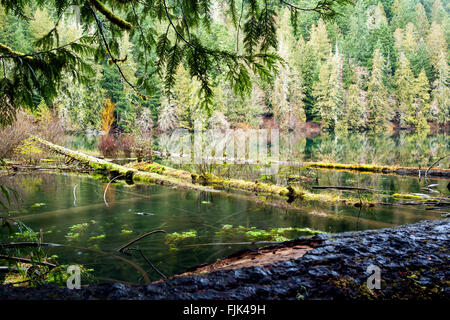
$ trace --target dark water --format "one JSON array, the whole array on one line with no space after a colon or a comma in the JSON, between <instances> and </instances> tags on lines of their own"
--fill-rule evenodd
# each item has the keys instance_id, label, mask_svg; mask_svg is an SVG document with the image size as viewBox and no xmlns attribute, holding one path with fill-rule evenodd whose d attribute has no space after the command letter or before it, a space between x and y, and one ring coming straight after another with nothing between
<instances>
[{"instance_id":1,"label":"dark water","mask_svg":"<svg viewBox=\"0 0 450 320\"><path fill-rule=\"evenodd\" d=\"M22 200L12 208L12 214L36 231L43 229L44 242L60 243L80 247L49 248L49 253L58 255L60 263L78 263L94 269L94 275L103 279L108 278L143 284L143 279L135 269L120 259L90 251L85 248L92 248L115 254L134 262L148 271L152 281L160 278L136 252L130 257L113 251L139 235L157 229L163 229L169 233L195 230L198 236L178 242L178 250L171 250L162 233L155 234L139 242L138 246L165 275L183 272L188 268L203 263L212 262L250 245L218 245L191 246L197 244L226 243L243 241L239 236L225 238L216 233L225 225L241 226L267 230L280 227L306 227L327 232L340 232L354 230L372 229L416 222L423 219L438 219L442 213L409 206L395 207L381 206L361 210L351 207L317 204L311 204L299 210L287 210L260 204L241 194L217 193L205 193L153 185L141 185L111 184L106 193L106 205L104 201L104 192L107 185L88 176L48 173L26 173L8 177L0 177L0 184L6 184L18 190ZM323 184L340 182L353 184L352 179L381 190L381 197L396 192L419 192L422 186L418 179L389 176L361 175L356 176L348 173L321 172L319 179ZM447 180L430 181L439 184L437 189L445 192ZM78 224L86 224L76 232L69 229ZM69 239L70 232L80 234L74 239ZM151 215L138 215L143 212Z\"/></svg>"}]
</instances>

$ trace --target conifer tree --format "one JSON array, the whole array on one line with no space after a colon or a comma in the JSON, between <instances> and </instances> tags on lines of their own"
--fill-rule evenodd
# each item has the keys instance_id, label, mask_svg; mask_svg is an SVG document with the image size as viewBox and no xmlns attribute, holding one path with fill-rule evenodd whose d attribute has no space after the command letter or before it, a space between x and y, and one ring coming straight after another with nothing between
<instances>
[{"instance_id":1,"label":"conifer tree","mask_svg":"<svg viewBox=\"0 0 450 320\"><path fill-rule=\"evenodd\" d=\"M413 103L410 104L407 110L406 115L405 121L419 130L427 130L429 127L427 123L428 114L429 110L429 101L430 97L429 92L430 88L428 80L424 69L423 68L418 77L414 79L413 85L414 91Z\"/></svg>"},{"instance_id":2,"label":"conifer tree","mask_svg":"<svg viewBox=\"0 0 450 320\"><path fill-rule=\"evenodd\" d=\"M441 51L438 60L438 75L436 79L433 84L432 97L432 102L430 108L430 113L432 120L437 122L443 124L449 121L450 117L450 89L448 80L449 78L449 69L447 56L445 51Z\"/></svg>"},{"instance_id":3,"label":"conifer tree","mask_svg":"<svg viewBox=\"0 0 450 320\"><path fill-rule=\"evenodd\" d=\"M312 121L316 116L314 106L315 101L312 94L314 81L317 79L320 67L319 61L311 43L311 41L305 42L301 36L297 42L298 62L300 75L303 82L304 91L305 95L304 99L305 107L304 105L305 111L306 121Z\"/></svg>"},{"instance_id":4,"label":"conifer tree","mask_svg":"<svg viewBox=\"0 0 450 320\"><path fill-rule=\"evenodd\" d=\"M346 46L347 50L352 58L356 59L359 63L365 66L368 66L371 54L371 45L369 39L369 33L368 22L368 18L365 6L363 2L357 2L354 14L350 16L350 25L347 37L346 38Z\"/></svg>"},{"instance_id":5,"label":"conifer tree","mask_svg":"<svg viewBox=\"0 0 450 320\"><path fill-rule=\"evenodd\" d=\"M439 68L440 59L441 53L447 51L447 45L444 34L441 27L437 22L433 22L431 26L429 34L427 40L427 44L428 50L431 56L431 63L436 73Z\"/></svg>"},{"instance_id":6,"label":"conifer tree","mask_svg":"<svg viewBox=\"0 0 450 320\"><path fill-rule=\"evenodd\" d=\"M395 0L393 3L391 11L392 11L393 15L392 19L391 24L394 29L399 28L405 28L406 25L411 22L414 22L416 18L416 14L414 9L415 5L414 0Z\"/></svg>"},{"instance_id":7,"label":"conifer tree","mask_svg":"<svg viewBox=\"0 0 450 320\"><path fill-rule=\"evenodd\" d=\"M382 130L386 125L389 118L389 106L387 100L387 90L384 84L384 77L383 72L384 60L378 48L374 53L372 71L369 82L367 96L368 100L367 105L367 125L368 129L377 130Z\"/></svg>"},{"instance_id":8,"label":"conifer tree","mask_svg":"<svg viewBox=\"0 0 450 320\"><path fill-rule=\"evenodd\" d=\"M362 91L357 84L351 84L347 92L346 106L344 119L349 129L354 130L359 130L365 128L366 116L365 103L361 97Z\"/></svg>"},{"instance_id":9,"label":"conifer tree","mask_svg":"<svg viewBox=\"0 0 450 320\"><path fill-rule=\"evenodd\" d=\"M313 85L313 95L316 100L315 108L320 117L320 121L324 130L333 130L335 127L338 121L342 119L344 105L343 104L343 94L341 73L341 58L338 53L330 56L326 62L322 64L319 74L319 80Z\"/></svg>"},{"instance_id":10,"label":"conifer tree","mask_svg":"<svg viewBox=\"0 0 450 320\"><path fill-rule=\"evenodd\" d=\"M435 0L433 3L431 10L431 22L434 23L440 24L443 22L445 9L444 8L441 1L439 0Z\"/></svg>"},{"instance_id":11,"label":"conifer tree","mask_svg":"<svg viewBox=\"0 0 450 320\"><path fill-rule=\"evenodd\" d=\"M419 37L425 39L427 35L429 28L429 23L427 15L423 6L420 2L416 5L415 13L416 11L416 19L415 23L417 28Z\"/></svg>"},{"instance_id":12,"label":"conifer tree","mask_svg":"<svg viewBox=\"0 0 450 320\"><path fill-rule=\"evenodd\" d=\"M313 50L318 60L321 61L327 59L331 49L330 42L325 24L323 20L319 18L318 24L312 27L310 41L309 43Z\"/></svg>"},{"instance_id":13,"label":"conifer tree","mask_svg":"<svg viewBox=\"0 0 450 320\"><path fill-rule=\"evenodd\" d=\"M399 66L395 74L396 96L397 96L398 104L397 117L401 127L406 124L405 119L407 111L411 106L414 101L415 90L414 89L414 77L413 73L410 68L410 64L408 60L404 54L401 54L400 57Z\"/></svg>"},{"instance_id":14,"label":"conifer tree","mask_svg":"<svg viewBox=\"0 0 450 320\"><path fill-rule=\"evenodd\" d=\"M303 89L303 82L299 73L294 59L295 47L296 43L289 23L289 13L287 9L282 13L279 24L278 39L279 45L278 54L286 61L285 65L280 67L280 71L275 80L271 96L272 110L277 121L282 129L294 129L296 123L304 119L304 104L302 100L304 98Z\"/></svg>"},{"instance_id":15,"label":"conifer tree","mask_svg":"<svg viewBox=\"0 0 450 320\"><path fill-rule=\"evenodd\" d=\"M418 76L420 72L424 69L427 75L427 77L431 79L433 74L431 63L431 58L429 53L425 42L423 38L421 38L418 43L416 50L409 56L410 63L415 76Z\"/></svg>"},{"instance_id":16,"label":"conifer tree","mask_svg":"<svg viewBox=\"0 0 450 320\"><path fill-rule=\"evenodd\" d=\"M408 23L405 29L403 38L402 39L402 45L401 43L402 52L408 57L409 57L414 53L417 48L417 44L418 40L417 35L417 31L413 23Z\"/></svg>"},{"instance_id":17,"label":"conifer tree","mask_svg":"<svg viewBox=\"0 0 450 320\"><path fill-rule=\"evenodd\" d=\"M176 81L173 88L173 94L169 100L169 104L174 104L176 107L177 118L181 127L190 130L194 129L195 120L199 118L206 119L207 117L206 113L200 107L199 90L200 86L198 82L191 80L187 71L181 64L178 68L176 75Z\"/></svg>"},{"instance_id":18,"label":"conifer tree","mask_svg":"<svg viewBox=\"0 0 450 320\"><path fill-rule=\"evenodd\" d=\"M39 39L48 33L54 26L54 22L49 15L48 11L44 8L37 8L37 9L34 14L33 19L30 23L30 27L32 35L35 39Z\"/></svg>"}]
</instances>

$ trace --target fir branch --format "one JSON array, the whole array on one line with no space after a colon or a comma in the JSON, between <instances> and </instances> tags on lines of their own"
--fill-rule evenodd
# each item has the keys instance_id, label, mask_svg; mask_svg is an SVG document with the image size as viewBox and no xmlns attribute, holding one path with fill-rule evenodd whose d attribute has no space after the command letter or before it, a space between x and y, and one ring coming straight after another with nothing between
<instances>
[{"instance_id":1,"label":"fir branch","mask_svg":"<svg viewBox=\"0 0 450 320\"><path fill-rule=\"evenodd\" d=\"M149 98L148 96L144 95L141 93L139 91L134 84L133 84L127 79L118 63L122 60L120 59L115 58L111 51L111 49L106 39L101 23L92 7L91 6L91 11L94 18L97 24L100 35L107 51L110 56L111 60L115 65L119 72L122 78L136 93L136 94L144 100L148 100Z\"/></svg>"}]
</instances>

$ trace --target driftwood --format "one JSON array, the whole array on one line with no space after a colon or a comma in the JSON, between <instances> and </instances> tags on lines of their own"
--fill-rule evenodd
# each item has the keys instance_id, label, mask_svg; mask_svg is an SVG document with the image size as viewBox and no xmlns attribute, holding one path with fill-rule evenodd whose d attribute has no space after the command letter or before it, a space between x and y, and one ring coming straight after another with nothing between
<instances>
[{"instance_id":1,"label":"driftwood","mask_svg":"<svg viewBox=\"0 0 450 320\"><path fill-rule=\"evenodd\" d=\"M69 245L64 245L65 247L78 249L90 251L103 255L111 256L112 257L121 260L134 268L139 272L140 272L144 279L146 283L147 284L151 283L150 279L147 274L146 271L139 266L135 263L129 260L117 255L92 248L88 248L84 247Z\"/></svg>"},{"instance_id":2,"label":"driftwood","mask_svg":"<svg viewBox=\"0 0 450 320\"><path fill-rule=\"evenodd\" d=\"M206 187L172 177L170 177L156 173L139 171L135 169L123 166L75 151L57 145L35 136L30 136L34 141L47 148L53 152L73 159L79 163L92 168L101 173L110 174L114 177L118 175L123 175L127 181L158 183L161 184L204 191L215 191Z\"/></svg>"},{"instance_id":3,"label":"driftwood","mask_svg":"<svg viewBox=\"0 0 450 320\"><path fill-rule=\"evenodd\" d=\"M166 231L164 230L156 230L149 232L142 235L130 241L124 245L117 249L117 251L121 253L125 253L125 250L133 250L139 252L142 257L147 263L153 269L163 278L168 278L162 272L158 270L149 259L143 254L142 250L135 248L131 248L127 249L128 247L146 237L152 234L157 233L166 233Z\"/></svg>"},{"instance_id":4,"label":"driftwood","mask_svg":"<svg viewBox=\"0 0 450 320\"><path fill-rule=\"evenodd\" d=\"M17 243L8 243L0 244L0 248L3 249L21 248L25 248L30 247L28 248L45 247L59 247L64 245L52 243L48 243L28 242L19 242Z\"/></svg>"},{"instance_id":5,"label":"driftwood","mask_svg":"<svg viewBox=\"0 0 450 320\"><path fill-rule=\"evenodd\" d=\"M266 162L258 160L227 157L205 156L200 159L208 163L239 164L275 165L281 165L295 167L311 168L326 169L363 172L382 174L390 174L414 176L425 174L425 170L415 167L403 167L362 164L345 164L337 163L315 162L288 161L278 160L271 160L270 162ZM429 168L427 175L435 177L450 177L450 169L439 169L431 170L432 166L444 158L450 156L449 154L438 161ZM161 157L170 158L184 158L189 159L190 156L176 153L171 153L154 151L155 154Z\"/></svg>"},{"instance_id":6,"label":"driftwood","mask_svg":"<svg viewBox=\"0 0 450 320\"><path fill-rule=\"evenodd\" d=\"M427 179L428 173L432 167L442 160L445 159L445 158L450 156L450 154L446 155L440 158L433 163L425 172L425 179Z\"/></svg>"},{"instance_id":7,"label":"driftwood","mask_svg":"<svg viewBox=\"0 0 450 320\"><path fill-rule=\"evenodd\" d=\"M17 257L13 256L4 255L0 255L0 259L8 260L25 263L42 265L45 266L52 268L58 267L57 266L57 265L50 263L46 262L34 261L30 259Z\"/></svg>"},{"instance_id":8,"label":"driftwood","mask_svg":"<svg viewBox=\"0 0 450 320\"><path fill-rule=\"evenodd\" d=\"M104 200L105 205L108 207L109 207L109 203L108 205L106 198L107 191L111 183L115 180L121 177L123 177L123 175L120 175L116 176L109 181L105 189L103 198Z\"/></svg>"}]
</instances>

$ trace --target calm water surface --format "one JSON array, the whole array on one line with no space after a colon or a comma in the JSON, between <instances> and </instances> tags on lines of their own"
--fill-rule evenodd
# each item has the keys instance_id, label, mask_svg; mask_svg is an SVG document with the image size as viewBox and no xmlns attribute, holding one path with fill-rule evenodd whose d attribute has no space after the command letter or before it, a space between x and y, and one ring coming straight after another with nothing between
<instances>
[{"instance_id":1,"label":"calm water surface","mask_svg":"<svg viewBox=\"0 0 450 320\"><path fill-rule=\"evenodd\" d=\"M139 247L161 271L167 275L183 272L188 268L203 263L212 262L250 245L198 245L205 244L244 241L239 236L224 238L216 233L225 225L252 227L267 230L279 227L306 227L327 232L338 232L380 228L415 222L424 219L438 219L443 212L407 206L396 207L380 206L361 210L351 207L317 204L312 204L298 210L287 210L261 204L239 194L200 192L153 185L127 185L123 183L111 184L107 190L105 205L104 194L107 184L87 176L41 172L17 174L11 177L0 177L0 184L6 184L18 190L22 199L13 209L13 215L25 223L35 231L43 230L45 242L60 243L78 247L50 248L49 253L58 255L60 263L78 263L94 269L94 275L103 279L114 279L143 284L143 279L137 271L128 264L114 257L100 255L84 248L94 248L110 252L143 233L162 228L169 233L196 230L197 237L178 242L178 250L171 250L162 233L155 234L138 243ZM356 181L361 185L367 185L379 190L379 196L388 198L394 192L422 192L423 183L416 178L368 175L356 175L344 172L317 171L318 183L324 185L337 183L353 185ZM120 255L148 270L151 280L156 280L160 277L149 268L141 257L136 253L131 256ZM442 193L446 192L447 180L431 180ZM72 231L71 226L84 224L84 228L76 232ZM79 233L78 237L70 238L71 233Z\"/></svg>"}]
</instances>

